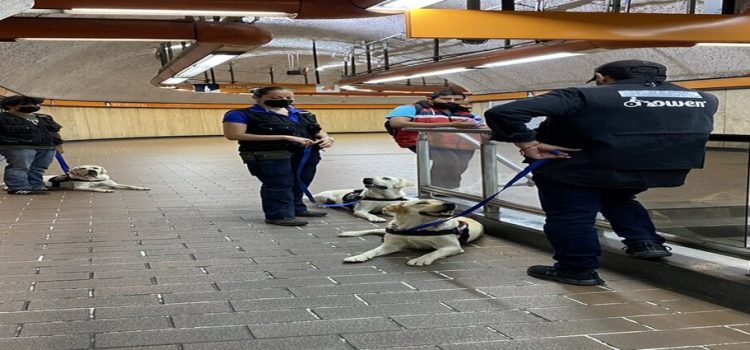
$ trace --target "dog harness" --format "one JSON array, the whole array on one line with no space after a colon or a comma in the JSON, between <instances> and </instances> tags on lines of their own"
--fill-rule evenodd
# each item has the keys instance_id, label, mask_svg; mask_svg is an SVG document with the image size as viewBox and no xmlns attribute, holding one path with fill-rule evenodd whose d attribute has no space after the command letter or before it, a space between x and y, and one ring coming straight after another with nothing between
<instances>
[{"instance_id":1,"label":"dog harness","mask_svg":"<svg viewBox=\"0 0 750 350\"><path fill-rule=\"evenodd\" d=\"M59 188L61 187L61 183L66 182L76 181L87 182L98 182L107 181L105 180L91 180L73 179L67 174L63 175L60 175L53 177L48 180L52 184L51 188Z\"/></svg>"},{"instance_id":2,"label":"dog harness","mask_svg":"<svg viewBox=\"0 0 750 350\"><path fill-rule=\"evenodd\" d=\"M62 182L69 182L73 180L66 174L67 175L60 175L50 178L49 180L52 185L51 187L54 188L60 188Z\"/></svg>"},{"instance_id":3,"label":"dog harness","mask_svg":"<svg viewBox=\"0 0 750 350\"><path fill-rule=\"evenodd\" d=\"M450 229L436 231L424 230L395 230L390 228L386 228L386 232L390 234L406 236L432 236L449 235L453 234L457 236L460 243L463 244L467 243L469 238L469 224L463 221L459 221L459 225L457 227Z\"/></svg>"},{"instance_id":4,"label":"dog harness","mask_svg":"<svg viewBox=\"0 0 750 350\"><path fill-rule=\"evenodd\" d=\"M362 195L363 189L358 189L344 195L342 198L342 202L347 205L341 205L345 207L353 208L356 203L362 200L377 201L405 201L409 199L402 197L393 199L377 198L367 197Z\"/></svg>"}]
</instances>

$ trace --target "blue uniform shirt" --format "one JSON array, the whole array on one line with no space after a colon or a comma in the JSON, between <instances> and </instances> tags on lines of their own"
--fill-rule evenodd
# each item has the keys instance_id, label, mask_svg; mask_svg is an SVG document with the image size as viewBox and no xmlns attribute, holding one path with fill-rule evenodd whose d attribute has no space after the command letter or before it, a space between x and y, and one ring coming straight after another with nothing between
<instances>
[{"instance_id":1,"label":"blue uniform shirt","mask_svg":"<svg viewBox=\"0 0 750 350\"><path fill-rule=\"evenodd\" d=\"M246 124L250 124L250 118L245 114L238 110L233 110L228 112L224 115L223 122ZM300 118L299 113L302 111L292 107L288 107L289 115L288 117L291 122L295 123L299 123ZM284 116L284 115L267 110L261 106L256 104L249 108L250 112L259 113Z\"/></svg>"}]
</instances>

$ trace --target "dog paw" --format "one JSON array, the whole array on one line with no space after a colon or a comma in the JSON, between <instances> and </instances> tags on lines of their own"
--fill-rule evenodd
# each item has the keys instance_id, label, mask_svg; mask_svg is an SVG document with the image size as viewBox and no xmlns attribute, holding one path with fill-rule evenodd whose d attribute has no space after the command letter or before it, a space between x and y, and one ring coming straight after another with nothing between
<instances>
[{"instance_id":1,"label":"dog paw","mask_svg":"<svg viewBox=\"0 0 750 350\"><path fill-rule=\"evenodd\" d=\"M149 191L152 189L144 187L143 188L139 188L136 190L143 191Z\"/></svg>"},{"instance_id":2,"label":"dog paw","mask_svg":"<svg viewBox=\"0 0 750 350\"><path fill-rule=\"evenodd\" d=\"M339 237L355 237L356 235L352 232L342 232L337 235Z\"/></svg>"},{"instance_id":3,"label":"dog paw","mask_svg":"<svg viewBox=\"0 0 750 350\"><path fill-rule=\"evenodd\" d=\"M370 260L369 258L359 255L356 256L348 257L343 260L344 262L351 263L364 262Z\"/></svg>"},{"instance_id":4,"label":"dog paw","mask_svg":"<svg viewBox=\"0 0 750 350\"><path fill-rule=\"evenodd\" d=\"M387 222L388 220L378 217L374 218L371 218L367 220L370 222Z\"/></svg>"},{"instance_id":5,"label":"dog paw","mask_svg":"<svg viewBox=\"0 0 750 350\"><path fill-rule=\"evenodd\" d=\"M422 259L421 257L419 258L412 259L407 262L407 265L414 266L427 266L431 264L432 264L433 260L429 259Z\"/></svg>"}]
</instances>

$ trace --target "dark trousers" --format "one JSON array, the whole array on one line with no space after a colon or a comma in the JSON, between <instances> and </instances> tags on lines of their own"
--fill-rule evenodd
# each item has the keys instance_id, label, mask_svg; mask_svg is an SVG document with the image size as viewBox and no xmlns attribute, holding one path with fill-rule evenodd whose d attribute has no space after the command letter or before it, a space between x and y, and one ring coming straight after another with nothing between
<instances>
[{"instance_id":1,"label":"dark trousers","mask_svg":"<svg viewBox=\"0 0 750 350\"><path fill-rule=\"evenodd\" d=\"M430 158L432 161L432 166L430 171L431 181L432 185L439 187L453 189L460 187L462 174L467 170L469 163L474 155L475 150L448 149L431 147L430 150Z\"/></svg>"},{"instance_id":2,"label":"dark trousers","mask_svg":"<svg viewBox=\"0 0 750 350\"><path fill-rule=\"evenodd\" d=\"M665 239L658 235L646 209L635 199L635 195L647 189L623 189L586 187L567 184L538 176L533 176L537 186L541 204L546 216L544 231L555 252L556 267L561 270L576 271L595 269L599 267L598 258L601 254L601 248L594 225L599 211L608 220L616 234L624 239L626 245L644 241L664 243Z\"/></svg>"},{"instance_id":3,"label":"dark trousers","mask_svg":"<svg viewBox=\"0 0 750 350\"><path fill-rule=\"evenodd\" d=\"M260 192L264 214L267 219L293 218L298 213L308 211L302 200L303 194L298 182L296 175L302 156L302 151L293 152L290 159L266 160L248 161L247 165L250 173L259 179L262 184ZM317 165L321 159L318 152L314 151L302 169L301 180L307 188L315 176Z\"/></svg>"}]
</instances>

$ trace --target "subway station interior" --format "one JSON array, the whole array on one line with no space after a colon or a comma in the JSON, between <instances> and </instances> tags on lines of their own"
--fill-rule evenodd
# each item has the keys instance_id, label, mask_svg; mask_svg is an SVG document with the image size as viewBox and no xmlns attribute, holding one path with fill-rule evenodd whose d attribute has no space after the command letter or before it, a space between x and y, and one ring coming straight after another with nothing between
<instances>
[{"instance_id":1,"label":"subway station interior","mask_svg":"<svg viewBox=\"0 0 750 350\"><path fill-rule=\"evenodd\" d=\"M38 112L58 122L64 150L44 175L71 175L78 167L103 167L111 180L135 187L92 191L60 188L29 195L0 191L0 350L124 349L167 350L277 349L282 350L354 350L377 349L432 350L524 349L533 350L609 350L643 349L750 350L750 233L748 205L750 194L750 0L1 0L0 5L0 97L30 96L44 99ZM415 151L400 147L384 126L386 116L399 106L415 104L446 88L466 97L465 107L479 117L494 107L543 96L558 88L587 87L597 67L618 60L642 60L664 64L668 83L719 98L702 168L691 170L683 186L651 189L638 195L672 256L648 260L631 257L610 223L600 214L594 224L602 249L598 274L606 284L570 285L527 275L528 266L555 264L536 183L527 175L490 200L527 165L514 143L495 140L485 121L472 128L409 128L419 135ZM345 262L388 241L379 235L347 236L346 232L390 228L392 217L377 213L380 222L363 219L344 207L321 207L305 198L308 209L328 215L304 218L308 225L282 226L267 223L260 195L261 183L239 156L237 142L226 138L225 112L246 109L256 103L253 89L277 85L294 93L294 107L314 114L334 146L324 149L308 192L366 189L370 178L402 179L405 203L435 200L455 204L455 213L483 204L466 215L483 226L483 236L463 244L463 252L418 267L411 262L428 252L412 248L360 262ZM433 139L458 137L470 146L470 158L457 186L439 184ZM625 107L654 107L653 103L632 98ZM527 124L533 129L546 119L541 114ZM7 144L0 129L0 154Z\"/></svg>"}]
</instances>

